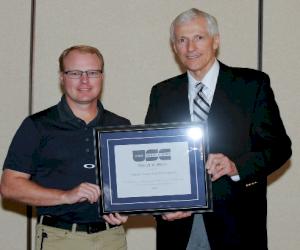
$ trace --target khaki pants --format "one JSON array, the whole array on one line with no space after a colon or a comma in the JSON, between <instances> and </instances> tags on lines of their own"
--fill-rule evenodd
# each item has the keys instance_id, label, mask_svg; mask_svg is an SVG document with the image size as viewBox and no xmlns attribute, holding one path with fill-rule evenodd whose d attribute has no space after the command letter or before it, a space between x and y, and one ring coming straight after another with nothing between
<instances>
[{"instance_id":1,"label":"khaki pants","mask_svg":"<svg viewBox=\"0 0 300 250\"><path fill-rule=\"evenodd\" d=\"M96 233L90 234L83 232L79 232L66 230L53 227L46 226L41 224L37 224L36 231L35 250L127 250L127 244L124 230L123 226L116 227Z\"/></svg>"}]
</instances>

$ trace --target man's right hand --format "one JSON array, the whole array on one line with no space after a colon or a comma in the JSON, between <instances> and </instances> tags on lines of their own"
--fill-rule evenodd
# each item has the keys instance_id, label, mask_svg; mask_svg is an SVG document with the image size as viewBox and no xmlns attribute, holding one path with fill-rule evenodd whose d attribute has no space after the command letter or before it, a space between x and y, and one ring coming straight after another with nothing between
<instances>
[{"instance_id":1,"label":"man's right hand","mask_svg":"<svg viewBox=\"0 0 300 250\"><path fill-rule=\"evenodd\" d=\"M4 169L1 180L1 195L5 198L10 199L24 203L33 206L52 206L66 204L73 204L79 202L88 201L92 203L96 202L99 198L100 194L100 190L99 186L94 184L88 183L82 183L76 187L72 189L68 190L64 190L51 188L46 188L37 184L30 179L30 175L25 173L20 172L8 169Z\"/></svg>"},{"instance_id":2,"label":"man's right hand","mask_svg":"<svg viewBox=\"0 0 300 250\"><path fill-rule=\"evenodd\" d=\"M169 221L173 221L178 219L182 219L188 217L192 215L192 212L190 211L178 211L176 212L171 212L163 214L162 217L163 219Z\"/></svg>"},{"instance_id":3,"label":"man's right hand","mask_svg":"<svg viewBox=\"0 0 300 250\"><path fill-rule=\"evenodd\" d=\"M99 186L94 184L88 183L81 183L80 185L70 190L64 192L63 197L64 203L69 204L73 204L78 202L89 201L91 204L97 202L100 196L100 190Z\"/></svg>"}]
</instances>

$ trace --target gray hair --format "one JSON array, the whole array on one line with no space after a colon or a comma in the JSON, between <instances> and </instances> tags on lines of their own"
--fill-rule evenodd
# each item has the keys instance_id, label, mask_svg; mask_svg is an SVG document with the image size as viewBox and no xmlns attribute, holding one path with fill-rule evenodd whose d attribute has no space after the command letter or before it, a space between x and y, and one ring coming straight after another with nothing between
<instances>
[{"instance_id":1,"label":"gray hair","mask_svg":"<svg viewBox=\"0 0 300 250\"><path fill-rule=\"evenodd\" d=\"M200 17L204 18L206 20L208 32L210 36L214 36L219 34L218 25L217 21L215 17L205 12L199 10L195 8L193 8L179 14L176 18L175 18L170 27L170 39L174 44L175 40L175 28L176 26L192 20L193 19Z\"/></svg>"}]
</instances>

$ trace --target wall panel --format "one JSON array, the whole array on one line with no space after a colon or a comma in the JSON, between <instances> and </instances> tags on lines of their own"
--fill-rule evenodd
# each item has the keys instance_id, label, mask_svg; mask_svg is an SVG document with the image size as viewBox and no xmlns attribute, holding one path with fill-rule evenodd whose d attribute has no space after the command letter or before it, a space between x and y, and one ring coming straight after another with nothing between
<instances>
[{"instance_id":1,"label":"wall panel","mask_svg":"<svg viewBox=\"0 0 300 250\"><path fill-rule=\"evenodd\" d=\"M300 23L299 11L300 7L300 2L296 0L291 0L287 2L276 0L265 1L264 21L265 25L264 30L263 69L269 73L272 80L272 84L280 109L282 118L285 124L288 133L292 140L293 155L291 161L286 166L270 177L268 212L269 245L271 250L294 250L299 249L300 243L299 232L300 220L299 213L300 195L299 197L300 184L299 180L300 172L299 166L300 160L300 137L299 133L300 121L299 108L300 89L299 84L300 74L299 49L300 31L298 27Z\"/></svg>"},{"instance_id":2,"label":"wall panel","mask_svg":"<svg viewBox=\"0 0 300 250\"><path fill-rule=\"evenodd\" d=\"M173 18L182 11L194 6L209 11L219 19L222 41L220 57L226 59L229 64L256 67L257 15L257 4L252 1L231 1L223 5L218 1L170 1L138 1L134 0L126 1L89 1L89 5L82 0L62 1L54 0L37 3L36 53L34 109L39 110L56 102L60 94L58 86L57 67L57 58L61 50L73 44L88 43L98 47L103 52L105 59L105 82L103 100L105 106L131 119L133 123L142 123L148 103L148 95L151 87L154 83L178 73L180 68L175 63L169 43L169 26ZM246 28L248 32L239 32L242 28Z\"/></svg>"},{"instance_id":3,"label":"wall panel","mask_svg":"<svg viewBox=\"0 0 300 250\"><path fill-rule=\"evenodd\" d=\"M0 78L0 112L1 116L0 121L0 157L1 165L0 174L2 174L2 163L7 152L8 146L17 128L23 119L28 113L29 67L30 29L30 19L31 9L30 1L24 1L12 0L10 1L1 1L0 16L0 67L1 71ZM25 249L26 245L26 215L25 207L8 201L3 201L0 197L0 248L4 250L14 250Z\"/></svg>"}]
</instances>

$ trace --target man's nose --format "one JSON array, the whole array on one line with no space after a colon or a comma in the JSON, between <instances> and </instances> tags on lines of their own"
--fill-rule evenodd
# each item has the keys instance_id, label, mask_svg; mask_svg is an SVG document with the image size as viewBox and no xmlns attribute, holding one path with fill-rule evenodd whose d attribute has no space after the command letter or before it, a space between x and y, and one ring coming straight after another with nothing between
<instances>
[{"instance_id":1,"label":"man's nose","mask_svg":"<svg viewBox=\"0 0 300 250\"><path fill-rule=\"evenodd\" d=\"M195 45L194 41L188 41L187 47L188 45L188 51L193 51L195 49Z\"/></svg>"},{"instance_id":2,"label":"man's nose","mask_svg":"<svg viewBox=\"0 0 300 250\"><path fill-rule=\"evenodd\" d=\"M86 82L88 80L88 76L87 72L82 72L81 79L80 77L81 80Z\"/></svg>"}]
</instances>

